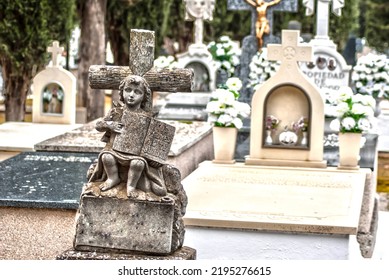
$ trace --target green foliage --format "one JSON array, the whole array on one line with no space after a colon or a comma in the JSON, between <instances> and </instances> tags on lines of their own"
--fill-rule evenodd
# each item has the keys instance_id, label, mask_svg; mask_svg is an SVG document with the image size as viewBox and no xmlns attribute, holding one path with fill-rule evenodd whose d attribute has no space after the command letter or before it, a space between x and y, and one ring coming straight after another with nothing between
<instances>
[{"instance_id":1,"label":"green foliage","mask_svg":"<svg viewBox=\"0 0 389 280\"><path fill-rule=\"evenodd\" d=\"M370 47L372 47L381 52L387 52L389 47L388 41L389 27L389 6L386 0L366 0L366 9L365 36L367 40Z\"/></svg>"},{"instance_id":2,"label":"green foliage","mask_svg":"<svg viewBox=\"0 0 389 280\"><path fill-rule=\"evenodd\" d=\"M0 5L0 63L6 60L13 66L11 70L15 76L19 71L23 72L31 70L35 66L42 67L47 61L48 56L46 52L46 47L50 44L52 40L59 40L63 45L70 36L71 29L73 26L73 16L75 5L75 1L63 0L52 1L50 0L31 0L27 1L19 0L1 0Z\"/></svg>"}]
</instances>

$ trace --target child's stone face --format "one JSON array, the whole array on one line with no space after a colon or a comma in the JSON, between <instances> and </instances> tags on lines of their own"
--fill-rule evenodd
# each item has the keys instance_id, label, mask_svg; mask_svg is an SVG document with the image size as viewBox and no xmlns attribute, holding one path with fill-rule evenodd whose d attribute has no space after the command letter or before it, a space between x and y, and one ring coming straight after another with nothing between
<instances>
[{"instance_id":1,"label":"child's stone face","mask_svg":"<svg viewBox=\"0 0 389 280\"><path fill-rule=\"evenodd\" d=\"M124 103L130 108L139 108L142 101L144 97L144 92L139 86L131 84L126 84L126 85L123 91L123 95Z\"/></svg>"}]
</instances>

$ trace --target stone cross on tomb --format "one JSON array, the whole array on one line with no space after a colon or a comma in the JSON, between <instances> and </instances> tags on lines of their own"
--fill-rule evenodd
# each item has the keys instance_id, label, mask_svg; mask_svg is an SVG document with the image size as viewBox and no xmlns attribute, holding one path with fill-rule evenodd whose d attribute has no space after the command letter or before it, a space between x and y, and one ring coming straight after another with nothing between
<instances>
[{"instance_id":1,"label":"stone cross on tomb","mask_svg":"<svg viewBox=\"0 0 389 280\"><path fill-rule=\"evenodd\" d=\"M274 39L270 39L273 37L272 29L273 25L273 14L275 11L288 12L297 12L298 6L298 0L281 0L280 2L272 0L262 0L265 2L272 3L272 5L269 5L265 11L266 15L266 19L268 20L269 30L269 34L264 34L263 39L264 41L263 46L267 46L267 43L271 43ZM251 35L256 35L256 23L258 19L258 14L257 10L254 6L249 4L247 0L228 0L228 7L227 5L228 10L235 10L242 11L251 10L252 14L251 25ZM262 2L263 1L253 0L251 1L255 3Z\"/></svg>"},{"instance_id":2,"label":"stone cross on tomb","mask_svg":"<svg viewBox=\"0 0 389 280\"><path fill-rule=\"evenodd\" d=\"M312 60L313 56L313 49L310 45L304 44L299 44L299 31L293 30L282 30L282 44L268 44L268 50L267 55L268 60L277 60L281 62L281 65L279 71L286 69L290 72L292 70L300 71L299 69L298 62L301 61L307 62Z\"/></svg>"},{"instance_id":3,"label":"stone cross on tomb","mask_svg":"<svg viewBox=\"0 0 389 280\"><path fill-rule=\"evenodd\" d=\"M118 89L120 82L130 75L143 76L149 85L151 91L156 90L168 92L181 91L190 91L193 77L193 70L188 69L162 70L153 69L154 57L154 31L132 29L130 35L130 42L129 67L111 66L91 66L89 72L89 80L92 88L109 89ZM169 126L162 123L149 116L148 117L133 113L131 118L125 118L123 132L116 136L113 149L130 154L140 155L157 162L164 162L168 154L174 134L174 127ZM150 115L152 111L152 96L145 98L146 102L143 106L144 111Z\"/></svg>"},{"instance_id":4,"label":"stone cross on tomb","mask_svg":"<svg viewBox=\"0 0 389 280\"><path fill-rule=\"evenodd\" d=\"M185 20L195 20L194 24L195 28L194 33L194 40L196 45L203 45L203 21L206 20L211 21L213 18L213 12L215 8L215 0L201 0L203 1L195 0L184 0L186 12L185 15Z\"/></svg>"},{"instance_id":5,"label":"stone cross on tomb","mask_svg":"<svg viewBox=\"0 0 389 280\"><path fill-rule=\"evenodd\" d=\"M317 1L317 7L316 12L317 10L316 25L316 34L315 39L322 39L329 40L328 34L329 26L329 6L332 1L332 10L335 15L340 16L341 14L341 10L344 6L344 0L308 0L303 0L303 4L306 8L306 15L308 16L313 15L315 9L314 4L315 6L315 1Z\"/></svg>"},{"instance_id":6,"label":"stone cross on tomb","mask_svg":"<svg viewBox=\"0 0 389 280\"><path fill-rule=\"evenodd\" d=\"M54 67L58 67L58 55L61 55L64 50L64 48L59 46L59 42L54 40L52 46L47 47L47 52L51 52L52 54L52 66Z\"/></svg>"},{"instance_id":7,"label":"stone cross on tomb","mask_svg":"<svg viewBox=\"0 0 389 280\"><path fill-rule=\"evenodd\" d=\"M153 68L154 56L154 31L140 30L132 29L130 35L130 57L129 66L117 66L95 65L90 66L89 71L89 84L92 89L107 89L118 90L120 82L126 77L131 74L141 75L146 79L152 91L173 92L191 92L194 73L192 69L159 69Z\"/></svg>"}]
</instances>

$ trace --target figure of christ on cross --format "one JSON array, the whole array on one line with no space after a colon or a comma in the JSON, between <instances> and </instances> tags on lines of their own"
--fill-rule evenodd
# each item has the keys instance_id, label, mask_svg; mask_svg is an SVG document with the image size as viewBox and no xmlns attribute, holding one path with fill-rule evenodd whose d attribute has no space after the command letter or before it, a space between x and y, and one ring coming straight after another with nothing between
<instances>
[{"instance_id":1,"label":"figure of christ on cross","mask_svg":"<svg viewBox=\"0 0 389 280\"><path fill-rule=\"evenodd\" d=\"M258 49L261 49L263 45L263 36L264 34L268 34L270 33L270 29L269 22L266 16L267 9L268 7L276 5L282 1L280 0L274 0L270 2L265 2L265 0L245 0L247 3L255 8L257 12L256 31L256 35L258 42Z\"/></svg>"}]
</instances>

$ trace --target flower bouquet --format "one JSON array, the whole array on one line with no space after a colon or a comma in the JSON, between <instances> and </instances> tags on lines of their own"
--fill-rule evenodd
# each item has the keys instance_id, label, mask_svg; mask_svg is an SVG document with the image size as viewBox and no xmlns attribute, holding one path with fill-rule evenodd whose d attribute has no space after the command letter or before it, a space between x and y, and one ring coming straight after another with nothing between
<instances>
[{"instance_id":1,"label":"flower bouquet","mask_svg":"<svg viewBox=\"0 0 389 280\"><path fill-rule=\"evenodd\" d=\"M154 67L161 69L167 68L172 69L177 67L177 62L174 57L175 56L168 55L170 56L160 56L156 59L154 61Z\"/></svg>"},{"instance_id":2,"label":"flower bouquet","mask_svg":"<svg viewBox=\"0 0 389 280\"><path fill-rule=\"evenodd\" d=\"M216 42L214 41L208 44L208 48L213 58L216 62L218 64L218 68L226 71L229 77L234 76L235 68L240 62L241 49L240 49L238 44L234 42L227 36L221 36Z\"/></svg>"},{"instance_id":3,"label":"flower bouquet","mask_svg":"<svg viewBox=\"0 0 389 280\"><path fill-rule=\"evenodd\" d=\"M302 116L297 122L293 122L292 124L292 128L297 134L301 131L302 132L307 132L308 130L308 118Z\"/></svg>"},{"instance_id":4,"label":"flower bouquet","mask_svg":"<svg viewBox=\"0 0 389 280\"><path fill-rule=\"evenodd\" d=\"M359 94L353 95L352 89L348 87L342 87L339 92L338 103L336 109L337 114L337 118L332 121L330 125L330 129L344 133L348 132L355 133L360 133L365 132L371 129L374 118L374 113L375 101L372 97Z\"/></svg>"},{"instance_id":5,"label":"flower bouquet","mask_svg":"<svg viewBox=\"0 0 389 280\"><path fill-rule=\"evenodd\" d=\"M370 53L365 56L360 57L357 62L353 69L352 79L355 89L356 93L365 95L369 95L375 98L389 99L389 59L384 55L379 55Z\"/></svg>"},{"instance_id":6,"label":"flower bouquet","mask_svg":"<svg viewBox=\"0 0 389 280\"><path fill-rule=\"evenodd\" d=\"M269 115L266 117L265 124L265 129L268 130L275 131L277 128L280 122L280 120L274 116L273 115Z\"/></svg>"},{"instance_id":7,"label":"flower bouquet","mask_svg":"<svg viewBox=\"0 0 389 280\"><path fill-rule=\"evenodd\" d=\"M215 127L234 127L240 129L243 125L242 119L247 118L250 114L250 107L248 104L238 101L239 95L239 91L242 87L242 83L239 78L233 77L227 80L225 85L223 85L217 89L213 92L212 92L210 101L207 105L206 110L209 114L208 121L212 123Z\"/></svg>"},{"instance_id":8,"label":"flower bouquet","mask_svg":"<svg viewBox=\"0 0 389 280\"><path fill-rule=\"evenodd\" d=\"M260 51L262 52L257 52L252 59L249 66L250 70L249 79L249 85L255 89L261 84L262 84L277 72L280 66L280 62L276 61L271 61L267 60L267 49L265 48Z\"/></svg>"}]
</instances>

